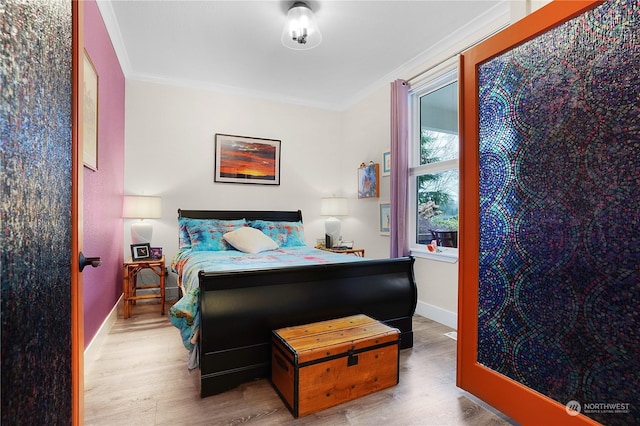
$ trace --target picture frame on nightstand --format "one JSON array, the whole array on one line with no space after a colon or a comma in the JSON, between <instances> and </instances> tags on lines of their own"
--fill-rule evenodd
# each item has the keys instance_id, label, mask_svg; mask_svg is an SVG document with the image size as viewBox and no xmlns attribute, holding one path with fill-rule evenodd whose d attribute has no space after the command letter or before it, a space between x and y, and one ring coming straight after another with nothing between
<instances>
[{"instance_id":1,"label":"picture frame on nightstand","mask_svg":"<svg viewBox=\"0 0 640 426\"><path fill-rule=\"evenodd\" d=\"M325 247L330 249L331 248L333 247L334 242L332 236L328 234L325 234Z\"/></svg>"},{"instance_id":2,"label":"picture frame on nightstand","mask_svg":"<svg viewBox=\"0 0 640 426\"><path fill-rule=\"evenodd\" d=\"M163 254L163 250L162 247L151 247L151 257L154 259L161 259Z\"/></svg>"},{"instance_id":3,"label":"picture frame on nightstand","mask_svg":"<svg viewBox=\"0 0 640 426\"><path fill-rule=\"evenodd\" d=\"M137 244L131 244L131 256L133 261L144 260L151 259L151 248L149 243L141 243Z\"/></svg>"}]
</instances>

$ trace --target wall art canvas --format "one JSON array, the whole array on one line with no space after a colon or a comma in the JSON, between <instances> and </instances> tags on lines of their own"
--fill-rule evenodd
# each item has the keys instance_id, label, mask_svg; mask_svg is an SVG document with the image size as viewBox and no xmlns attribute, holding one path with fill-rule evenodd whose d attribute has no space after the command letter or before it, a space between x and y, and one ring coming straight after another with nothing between
<instances>
[{"instance_id":1,"label":"wall art canvas","mask_svg":"<svg viewBox=\"0 0 640 426\"><path fill-rule=\"evenodd\" d=\"M362 165L358 170L358 198L379 198L379 163L374 163L376 164Z\"/></svg>"},{"instance_id":2,"label":"wall art canvas","mask_svg":"<svg viewBox=\"0 0 640 426\"><path fill-rule=\"evenodd\" d=\"M221 134L215 134L215 182L240 183L271 185L280 185L280 140L265 139Z\"/></svg>"},{"instance_id":3,"label":"wall art canvas","mask_svg":"<svg viewBox=\"0 0 640 426\"><path fill-rule=\"evenodd\" d=\"M84 101L83 122L83 165L93 170L98 170L98 75L89 56L85 50L84 54L83 77L83 91Z\"/></svg>"}]
</instances>

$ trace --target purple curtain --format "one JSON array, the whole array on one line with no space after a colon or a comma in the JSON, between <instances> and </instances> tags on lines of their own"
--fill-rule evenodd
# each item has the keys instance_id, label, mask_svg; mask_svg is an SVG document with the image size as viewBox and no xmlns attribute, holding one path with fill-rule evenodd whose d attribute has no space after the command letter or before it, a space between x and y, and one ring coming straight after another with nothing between
<instances>
[{"instance_id":1,"label":"purple curtain","mask_svg":"<svg viewBox=\"0 0 640 426\"><path fill-rule=\"evenodd\" d=\"M409 172L408 161L409 146L408 137L408 86L405 80L397 80L391 83L391 152L390 201L391 207L390 244L390 257L395 258L409 255L409 250L407 236L407 227L406 222L408 197L407 188Z\"/></svg>"}]
</instances>

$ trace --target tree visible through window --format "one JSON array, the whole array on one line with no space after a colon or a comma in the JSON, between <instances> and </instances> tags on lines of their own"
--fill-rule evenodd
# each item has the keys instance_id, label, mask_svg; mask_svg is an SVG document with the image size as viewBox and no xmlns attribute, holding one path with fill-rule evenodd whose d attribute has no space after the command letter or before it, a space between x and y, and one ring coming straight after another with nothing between
<instances>
[{"instance_id":1,"label":"tree visible through window","mask_svg":"<svg viewBox=\"0 0 640 426\"><path fill-rule=\"evenodd\" d=\"M455 81L455 73L451 73L444 83L440 79L439 86L425 89L414 94L420 101L413 104L419 107L419 137L414 138L414 156L411 171L412 186L415 190L415 244L420 245L428 244L435 238L440 246L457 247L459 174L458 167L459 145L458 134L457 81Z\"/></svg>"}]
</instances>

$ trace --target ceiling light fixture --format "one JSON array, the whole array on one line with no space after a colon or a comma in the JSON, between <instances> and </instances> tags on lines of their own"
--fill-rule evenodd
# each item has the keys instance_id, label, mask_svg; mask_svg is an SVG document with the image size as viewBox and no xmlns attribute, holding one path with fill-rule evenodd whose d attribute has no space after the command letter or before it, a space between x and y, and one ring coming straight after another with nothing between
<instances>
[{"instance_id":1,"label":"ceiling light fixture","mask_svg":"<svg viewBox=\"0 0 640 426\"><path fill-rule=\"evenodd\" d=\"M306 50L311 49L319 45L322 40L322 36L318 27L315 16L305 2L295 2L288 11L286 23L281 38L282 44L288 48L295 50Z\"/></svg>"}]
</instances>

